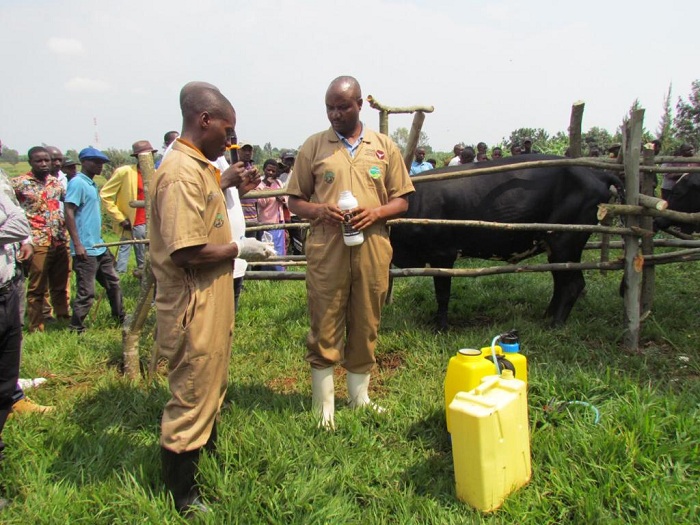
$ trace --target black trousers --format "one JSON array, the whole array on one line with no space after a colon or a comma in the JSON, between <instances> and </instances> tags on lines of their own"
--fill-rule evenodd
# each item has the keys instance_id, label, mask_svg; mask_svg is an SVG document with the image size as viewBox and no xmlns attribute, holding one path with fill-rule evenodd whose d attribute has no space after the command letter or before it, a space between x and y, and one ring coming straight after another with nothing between
<instances>
[{"instance_id":1,"label":"black trousers","mask_svg":"<svg viewBox=\"0 0 700 525\"><path fill-rule=\"evenodd\" d=\"M243 277L234 278L234 291L235 311L238 311L239 299L240 295L243 289Z\"/></svg>"},{"instance_id":2,"label":"black trousers","mask_svg":"<svg viewBox=\"0 0 700 525\"><path fill-rule=\"evenodd\" d=\"M114 259L108 249L103 254L96 256L88 256L85 261L73 256L73 270L76 276L76 294L72 304L72 315L69 328L82 333L86 329L84 322L93 304L95 295L95 279L105 289L111 308L111 315L121 323L124 319L124 313L122 301L122 294L119 282L119 277L115 270Z\"/></svg>"},{"instance_id":3,"label":"black trousers","mask_svg":"<svg viewBox=\"0 0 700 525\"><path fill-rule=\"evenodd\" d=\"M299 228L293 228L288 230L290 237L290 250L287 254L296 255L304 255L304 251L305 237L308 230L304 230ZM303 222L301 218L295 215L291 215L291 223L298 223Z\"/></svg>"},{"instance_id":4,"label":"black trousers","mask_svg":"<svg viewBox=\"0 0 700 525\"><path fill-rule=\"evenodd\" d=\"M1 437L3 427L14 403L17 399L17 385L19 374L22 337L22 325L20 319L20 294L19 287L24 283L17 283L0 291L0 454L5 446Z\"/></svg>"}]
</instances>

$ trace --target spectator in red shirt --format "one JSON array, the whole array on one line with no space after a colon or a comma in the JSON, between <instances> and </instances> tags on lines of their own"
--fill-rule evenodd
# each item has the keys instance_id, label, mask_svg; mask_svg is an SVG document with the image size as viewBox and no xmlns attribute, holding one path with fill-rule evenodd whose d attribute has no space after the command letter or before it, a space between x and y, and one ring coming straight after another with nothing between
<instances>
[{"instance_id":1,"label":"spectator in red shirt","mask_svg":"<svg viewBox=\"0 0 700 525\"><path fill-rule=\"evenodd\" d=\"M145 200L142 174L136 165L125 165L116 169L110 178L100 191L100 197L105 211L111 216L114 230L120 235L121 240L144 240L146 235L146 217L144 208L132 208L129 203L135 200ZM115 268L118 274L123 275L127 270L131 246L127 244L119 247ZM134 244L133 248L135 253L137 266L133 273L137 277L141 277L145 261L145 244ZM141 153L149 153L153 154L157 152L147 140L139 140L132 145L132 157L137 157Z\"/></svg>"}]
</instances>

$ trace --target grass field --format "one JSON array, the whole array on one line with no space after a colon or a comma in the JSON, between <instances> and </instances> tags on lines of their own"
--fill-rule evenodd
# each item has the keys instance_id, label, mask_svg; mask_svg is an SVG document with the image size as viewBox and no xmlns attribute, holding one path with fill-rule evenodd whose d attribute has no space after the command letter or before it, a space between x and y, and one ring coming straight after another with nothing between
<instances>
[{"instance_id":1,"label":"grass field","mask_svg":"<svg viewBox=\"0 0 700 525\"><path fill-rule=\"evenodd\" d=\"M552 288L546 273L456 280L451 305L451 333L435 335L429 320L435 307L430 279L398 279L394 303L386 308L378 349L378 367L371 393L390 413L382 417L347 411L343 376L337 372L337 432L320 432L309 415L310 388L303 343L307 324L303 282L247 282L237 322L227 402L222 414L219 458L204 457L200 478L214 512L207 523L698 523L700 514L696 485L700 469L700 375L697 321L698 263L658 267L656 304L643 329L640 353L622 351L622 302L617 293L620 273L587 273L588 294L579 301L565 329L547 330L541 319ZM168 395L164 375L132 384L121 377L121 333L110 324L106 300L94 309L90 332L81 339L57 326L25 338L22 377L46 376L50 382L30 395L39 402L58 406L52 415L15 417L8 422L3 436L9 447L0 474L4 495L14 502L0 514L1 523L181 523L162 490L158 451L159 416ZM534 479L493 514L483 515L456 500L449 437L445 431L442 386L449 358L461 347L485 346L497 332L518 327L530 365L529 394ZM587 401L600 409L601 421L595 425L591 412L578 405L552 415L542 410L549 399ZM127 309L132 310L139 287L129 275L123 280ZM141 359L145 368L151 339L144 337ZM26 172L29 165L17 165L11 175Z\"/></svg>"},{"instance_id":2,"label":"grass field","mask_svg":"<svg viewBox=\"0 0 700 525\"><path fill-rule=\"evenodd\" d=\"M237 318L227 400L221 415L219 457L203 457L200 478L213 511L206 523L312 523L402 524L521 523L612 523L671 524L700 522L697 482L700 475L700 360L698 335L700 264L659 266L654 311L644 324L640 353L622 351L622 300L617 294L620 272L587 272L587 294L578 302L565 329L547 330L541 319L552 289L548 274L528 274L456 280L453 285L449 334L434 334L430 320L435 308L431 280L424 278L397 279L394 302L386 308L378 348L378 369L372 380L372 396L390 410L384 417L346 409L344 377L337 371L337 430L332 434L317 429L310 415L310 380L303 358L307 322L304 283L247 281ZM87 334L80 339L59 326L25 337L22 377L48 376L48 384L30 394L35 401L58 406L52 415L13 417L2 435L8 446L0 474L5 496L13 501L0 515L5 524L52 523L181 523L161 485L158 443L160 413L169 393L164 375L132 384L121 377L121 333L110 324L107 300L101 300ZM520 330L523 351L529 359L529 393L533 478L527 486L510 496L498 512L482 515L456 499L450 442L445 427L442 389L448 360L459 348L486 346L495 334L514 327ZM577 405L551 416L542 409L549 399L587 401L600 409L601 421L595 425L591 411ZM128 275L123 281L127 310L133 309L139 284ZM143 367L147 365L150 341L146 336L142 345Z\"/></svg>"}]
</instances>

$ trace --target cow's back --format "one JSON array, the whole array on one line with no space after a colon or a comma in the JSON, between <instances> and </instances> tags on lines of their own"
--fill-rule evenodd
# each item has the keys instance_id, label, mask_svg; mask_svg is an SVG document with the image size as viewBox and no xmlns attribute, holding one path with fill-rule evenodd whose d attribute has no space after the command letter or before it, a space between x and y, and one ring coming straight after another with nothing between
<instances>
[{"instance_id":1,"label":"cow's back","mask_svg":"<svg viewBox=\"0 0 700 525\"><path fill-rule=\"evenodd\" d=\"M597 205L608 200L610 183L620 184L616 176L582 167L565 166L515 169L507 172L481 174L455 179L416 183L416 191L410 198L406 218L424 218L450 220L471 220L512 223L596 224ZM516 261L543 251L546 232L521 231L450 226L412 225L393 227L392 234L396 266L422 266L434 259L443 260L457 254L476 258ZM525 155L479 164L468 168L477 172L482 168L503 165L517 165L527 161L560 159L561 157L541 155ZM427 172L429 174L459 171L464 165Z\"/></svg>"}]
</instances>

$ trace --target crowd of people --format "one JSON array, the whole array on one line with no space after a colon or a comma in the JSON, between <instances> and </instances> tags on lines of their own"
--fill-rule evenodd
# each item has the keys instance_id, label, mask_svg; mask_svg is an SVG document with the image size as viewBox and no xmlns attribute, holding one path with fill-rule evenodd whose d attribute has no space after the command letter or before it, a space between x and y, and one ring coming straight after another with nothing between
<instances>
[{"instance_id":1,"label":"crowd of people","mask_svg":"<svg viewBox=\"0 0 700 525\"><path fill-rule=\"evenodd\" d=\"M491 148L491 156L489 157L487 144L483 142L479 142L476 146L476 150L470 146L466 146L461 143L455 145L453 149L454 156L444 162L446 166L454 166L475 163L485 162L498 159L503 158L503 149L499 146ZM414 158L409 170L409 175L414 176L437 167L437 160L430 158L426 160L426 148L419 146L415 149ZM532 139L526 136L521 143L513 143L510 149L511 155L532 154L540 153L532 148Z\"/></svg>"},{"instance_id":2,"label":"crowd of people","mask_svg":"<svg viewBox=\"0 0 700 525\"><path fill-rule=\"evenodd\" d=\"M387 292L391 249L386 221L405 212L413 187L398 147L387 137L367 129L359 118L363 100L359 83L353 77L341 76L331 82L324 97L330 128L309 138L296 155L292 150L264 162L262 175L252 163L252 145L236 141L236 113L231 103L214 85L192 81L181 89L182 132L167 132L164 153L148 191L151 198L149 250L156 287L155 299L158 353L169 361L168 381L171 397L163 409L160 444L164 481L179 513L206 512L195 478L200 454L216 452L217 420L226 391L235 313L247 263L267 261L274 270L284 269L269 259L301 245L300 235L288 235L282 228L248 233L245 226L310 221L306 244L308 304L310 327L306 342L312 389L312 411L320 427L334 429L334 366L345 367L350 407L385 411L368 397L370 373L376 362L374 354L383 303ZM94 146L82 149L77 160L63 157L59 149L37 146L29 149L30 172L10 180L3 172L0 199L0 434L9 414L17 409L22 393L19 375L26 289L27 331L40 333L53 321L80 335L90 328L86 320L95 298L95 280L105 289L115 324L126 321L119 278L127 272L131 248L136 252L135 276L140 277L145 267L143 245L145 212L129 204L145 197L144 181L138 165L119 166L100 190L94 180L110 158ZM116 261L102 239L103 209L122 241ZM137 140L131 148L134 157L158 152L147 140ZM340 193L352 191L359 204L352 209L339 209ZM252 190L284 190L286 195L279 193L255 199L239 199ZM364 242L349 247L343 240L347 231L362 231ZM70 291L70 268L75 275L75 290ZM237 153L228 162L224 154L231 148Z\"/></svg>"}]
</instances>

